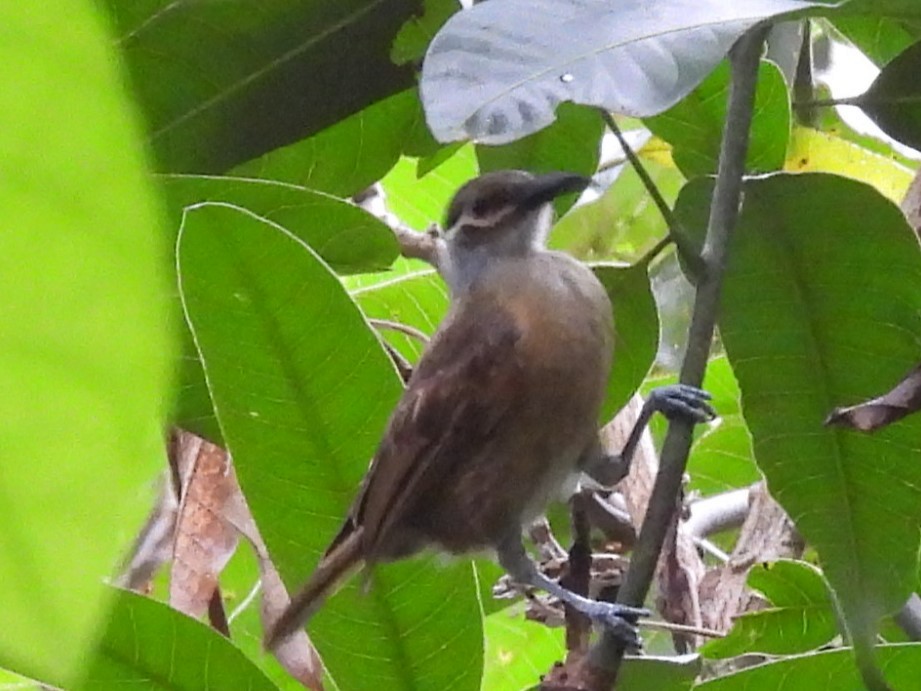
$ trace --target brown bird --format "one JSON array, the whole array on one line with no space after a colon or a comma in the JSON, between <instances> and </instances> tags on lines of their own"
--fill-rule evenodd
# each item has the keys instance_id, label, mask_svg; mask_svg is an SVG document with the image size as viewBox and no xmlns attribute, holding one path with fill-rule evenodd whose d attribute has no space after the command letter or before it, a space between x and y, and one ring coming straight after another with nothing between
<instances>
[{"instance_id":1,"label":"brown bird","mask_svg":"<svg viewBox=\"0 0 921 691\"><path fill-rule=\"evenodd\" d=\"M552 222L552 200L561 194L583 190L591 180L563 172L535 177L519 170L484 174L461 187L449 207L440 269L451 293L451 306L411 377L346 520L309 580L267 634L266 645L270 649L306 622L335 587L356 568L406 557L428 548L456 554L491 549L515 581L544 589L621 634L629 645L637 642L635 622L646 610L587 599L565 589L539 571L522 546L522 530L568 487L571 491L581 470L608 484L623 477L643 427L654 410L704 420L712 414L703 391L689 387L665 387L650 397L621 457L605 456L598 440L598 422L613 353L613 310L604 288L589 269L566 254L545 249L544 244Z\"/></svg>"}]
</instances>

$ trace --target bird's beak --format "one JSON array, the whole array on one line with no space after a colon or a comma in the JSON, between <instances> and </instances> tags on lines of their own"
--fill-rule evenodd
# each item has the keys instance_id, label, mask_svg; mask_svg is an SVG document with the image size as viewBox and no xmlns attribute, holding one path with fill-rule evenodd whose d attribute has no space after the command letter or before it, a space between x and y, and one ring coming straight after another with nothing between
<instances>
[{"instance_id":1,"label":"bird's beak","mask_svg":"<svg viewBox=\"0 0 921 691\"><path fill-rule=\"evenodd\" d=\"M559 172L561 173L551 173L537 176L526 184L524 192L524 203L533 208L550 202L557 197L566 193L582 191L592 183L591 178L576 174Z\"/></svg>"}]
</instances>

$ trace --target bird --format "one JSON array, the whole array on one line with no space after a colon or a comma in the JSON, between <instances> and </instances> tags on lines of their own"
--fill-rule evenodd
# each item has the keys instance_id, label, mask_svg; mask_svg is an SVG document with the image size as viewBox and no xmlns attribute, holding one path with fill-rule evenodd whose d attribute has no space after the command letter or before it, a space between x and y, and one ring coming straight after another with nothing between
<instances>
[{"instance_id":1,"label":"bird","mask_svg":"<svg viewBox=\"0 0 921 691\"><path fill-rule=\"evenodd\" d=\"M447 208L438 264L451 296L449 309L417 364L396 407L346 518L312 575L266 633L265 647L270 650L305 624L337 586L356 570L431 550L453 554L493 552L515 583L543 589L621 636L626 645L638 645L636 620L649 613L644 609L597 601L573 593L541 572L528 555L521 537L523 528L541 515L550 501L573 489L581 471L609 484L624 475L645 423L656 410L701 421L711 416L707 393L693 387L664 387L649 397L622 455L606 454L599 440L599 418L614 352L613 308L606 291L589 268L566 253L545 248L553 217L553 201L562 194L584 191L592 179L563 172L535 175L515 169L485 173L460 187Z\"/></svg>"}]
</instances>

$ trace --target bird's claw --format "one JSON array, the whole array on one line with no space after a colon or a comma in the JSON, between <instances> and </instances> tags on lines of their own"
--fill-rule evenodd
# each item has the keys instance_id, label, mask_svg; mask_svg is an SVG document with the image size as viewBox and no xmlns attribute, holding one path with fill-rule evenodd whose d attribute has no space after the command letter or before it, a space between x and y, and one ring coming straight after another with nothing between
<instances>
[{"instance_id":1,"label":"bird's claw","mask_svg":"<svg viewBox=\"0 0 921 691\"><path fill-rule=\"evenodd\" d=\"M705 422L718 416L715 410L709 403L711 396L708 392L693 386L681 384L659 387L650 392L649 399L654 408L670 419L674 417L682 417L692 422L697 423Z\"/></svg>"},{"instance_id":2,"label":"bird's claw","mask_svg":"<svg viewBox=\"0 0 921 691\"><path fill-rule=\"evenodd\" d=\"M639 650L642 646L642 639L639 634L637 620L641 617L647 617L651 614L647 609L600 601L592 601L589 606L584 608L583 613L593 621L605 627L606 630L618 637L628 650Z\"/></svg>"}]
</instances>

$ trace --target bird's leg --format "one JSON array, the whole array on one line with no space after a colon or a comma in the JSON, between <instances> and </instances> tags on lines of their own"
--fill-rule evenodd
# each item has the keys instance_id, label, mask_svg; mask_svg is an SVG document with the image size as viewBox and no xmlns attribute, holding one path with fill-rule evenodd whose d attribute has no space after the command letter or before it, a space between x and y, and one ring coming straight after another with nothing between
<instances>
[{"instance_id":1,"label":"bird's leg","mask_svg":"<svg viewBox=\"0 0 921 691\"><path fill-rule=\"evenodd\" d=\"M636 649L642 644L635 624L639 617L650 615L648 610L624 605L593 600L579 595L568 590L541 572L527 553L522 542L520 535L512 535L502 542L497 548L499 563L508 573L512 580L518 583L542 589L603 626L619 637L627 648Z\"/></svg>"},{"instance_id":2,"label":"bird's leg","mask_svg":"<svg viewBox=\"0 0 921 691\"><path fill-rule=\"evenodd\" d=\"M644 403L625 445L620 454L608 454L602 450L600 444L589 453L589 457L583 467L586 473L596 481L606 486L614 486L628 474L633 457L648 423L655 412L660 412L670 419L677 417L683 417L694 423L704 422L716 416L716 412L709 403L710 394L699 388L681 384L676 384L657 388L651 391Z\"/></svg>"}]
</instances>

